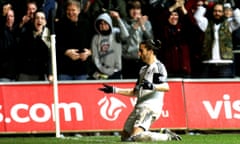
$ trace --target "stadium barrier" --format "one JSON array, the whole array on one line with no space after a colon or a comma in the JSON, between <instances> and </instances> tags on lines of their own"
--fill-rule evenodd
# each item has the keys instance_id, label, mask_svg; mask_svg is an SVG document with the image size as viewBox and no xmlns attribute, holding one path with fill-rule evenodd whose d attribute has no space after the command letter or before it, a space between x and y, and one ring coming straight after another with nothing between
<instances>
[{"instance_id":1,"label":"stadium barrier","mask_svg":"<svg viewBox=\"0 0 240 144\"><path fill-rule=\"evenodd\" d=\"M239 121L240 117L240 90L239 92L240 83L238 79L210 79L206 80L202 79L169 79L170 91L165 94L164 106L159 120L153 125L152 129L157 129L164 127L175 129L239 129L240 125ZM64 82L59 82L58 86L59 100L60 128L62 132L83 132L106 131L117 131L121 130L128 115L132 110L137 99L114 94L105 94L97 89L104 83L124 88L133 87L136 80L124 80L114 81L108 80L106 81L86 81ZM0 133L51 133L55 132L54 104L53 87L51 83L44 82L26 83L0 83Z\"/></svg>"}]
</instances>

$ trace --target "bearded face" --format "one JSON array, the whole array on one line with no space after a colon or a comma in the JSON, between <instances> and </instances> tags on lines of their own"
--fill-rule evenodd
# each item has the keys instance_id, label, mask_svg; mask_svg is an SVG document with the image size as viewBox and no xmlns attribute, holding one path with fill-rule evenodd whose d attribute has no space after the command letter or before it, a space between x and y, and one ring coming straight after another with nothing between
<instances>
[{"instance_id":1,"label":"bearded face","mask_svg":"<svg viewBox=\"0 0 240 144\"><path fill-rule=\"evenodd\" d=\"M224 10L223 5L218 4L214 6L213 11L213 18L214 22L218 24L219 23L221 23L224 19Z\"/></svg>"}]
</instances>

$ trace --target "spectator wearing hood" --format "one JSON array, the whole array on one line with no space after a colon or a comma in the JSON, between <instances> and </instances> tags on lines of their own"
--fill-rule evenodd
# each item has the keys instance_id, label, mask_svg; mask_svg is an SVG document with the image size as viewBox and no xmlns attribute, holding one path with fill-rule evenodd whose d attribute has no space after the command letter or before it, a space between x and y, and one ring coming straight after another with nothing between
<instances>
[{"instance_id":1,"label":"spectator wearing hood","mask_svg":"<svg viewBox=\"0 0 240 144\"><path fill-rule=\"evenodd\" d=\"M94 35L92 41L91 46L92 54L92 58L95 69L93 69L92 75L94 79L121 79L122 62L121 58L122 54L122 46L121 41L129 36L128 32L124 25L122 20L120 17L118 12L114 11L110 11L110 13L105 13L101 14L96 18L95 23L95 27L97 34ZM112 17L118 21L119 28L117 27L113 27L112 20L111 16Z\"/></svg>"}]
</instances>

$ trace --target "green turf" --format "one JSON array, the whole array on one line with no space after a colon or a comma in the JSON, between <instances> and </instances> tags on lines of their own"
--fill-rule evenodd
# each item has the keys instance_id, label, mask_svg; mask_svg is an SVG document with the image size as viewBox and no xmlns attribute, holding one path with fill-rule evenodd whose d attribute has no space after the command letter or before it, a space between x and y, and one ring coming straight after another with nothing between
<instances>
[{"instance_id":1,"label":"green turf","mask_svg":"<svg viewBox=\"0 0 240 144\"><path fill-rule=\"evenodd\" d=\"M129 143L124 142L120 142L120 137L116 136L85 136L83 137L67 137L63 138L47 137L0 137L0 144L129 144L136 144L137 142L127 142ZM199 135L181 135L183 139L182 141L177 141L159 142L157 143L172 144L240 144L240 134L203 134ZM152 144L157 142L139 142L141 144Z\"/></svg>"}]
</instances>

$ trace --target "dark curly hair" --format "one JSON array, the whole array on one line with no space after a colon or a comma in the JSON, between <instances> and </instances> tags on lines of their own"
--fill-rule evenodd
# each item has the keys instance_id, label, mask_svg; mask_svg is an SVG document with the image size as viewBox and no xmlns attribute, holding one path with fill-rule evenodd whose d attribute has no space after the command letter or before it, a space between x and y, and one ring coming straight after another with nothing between
<instances>
[{"instance_id":1,"label":"dark curly hair","mask_svg":"<svg viewBox=\"0 0 240 144\"><path fill-rule=\"evenodd\" d=\"M153 50L154 54L158 54L161 47L161 41L160 40L148 39L149 40L145 40L140 43L140 46L142 44L146 45L147 50Z\"/></svg>"}]
</instances>

